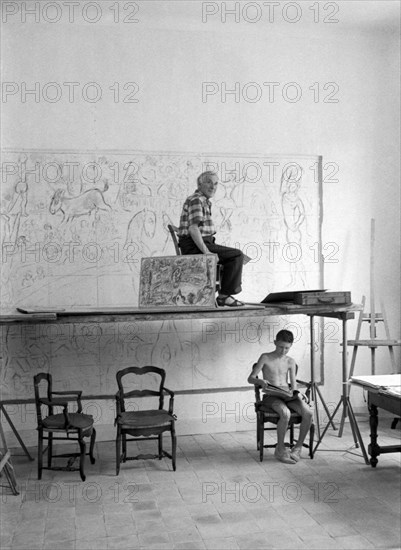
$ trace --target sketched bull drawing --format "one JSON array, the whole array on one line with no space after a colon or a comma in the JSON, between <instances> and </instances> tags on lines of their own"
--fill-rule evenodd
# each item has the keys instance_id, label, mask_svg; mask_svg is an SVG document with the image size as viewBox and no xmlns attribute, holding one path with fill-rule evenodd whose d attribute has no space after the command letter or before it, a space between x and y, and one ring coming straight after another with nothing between
<instances>
[{"instance_id":1,"label":"sketched bull drawing","mask_svg":"<svg viewBox=\"0 0 401 550\"><path fill-rule=\"evenodd\" d=\"M102 194L108 189L108 185L106 181L104 191L97 188L88 190L77 196L73 197L64 197L65 190L61 189L57 189L52 197L49 208L51 214L55 214L60 210L63 214L63 221L69 221L77 217L89 214L94 210L96 213L98 210L109 211L111 210L111 206L106 203Z\"/></svg>"}]
</instances>

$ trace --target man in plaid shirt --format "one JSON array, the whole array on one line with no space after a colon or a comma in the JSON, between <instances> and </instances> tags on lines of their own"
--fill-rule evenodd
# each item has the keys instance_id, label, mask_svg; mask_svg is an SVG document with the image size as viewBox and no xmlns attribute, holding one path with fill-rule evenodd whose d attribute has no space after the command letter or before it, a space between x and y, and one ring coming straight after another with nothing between
<instances>
[{"instance_id":1,"label":"man in plaid shirt","mask_svg":"<svg viewBox=\"0 0 401 550\"><path fill-rule=\"evenodd\" d=\"M244 255L240 250L215 244L215 230L211 214L211 203L209 199L214 196L218 183L218 176L213 171L208 171L201 174L197 180L197 190L186 199L181 213L179 231L179 244L182 254L217 254L219 263L222 267L222 275L217 302L218 306L226 306L233 307L244 306L243 302L237 300L231 295L241 293L242 270Z\"/></svg>"}]
</instances>

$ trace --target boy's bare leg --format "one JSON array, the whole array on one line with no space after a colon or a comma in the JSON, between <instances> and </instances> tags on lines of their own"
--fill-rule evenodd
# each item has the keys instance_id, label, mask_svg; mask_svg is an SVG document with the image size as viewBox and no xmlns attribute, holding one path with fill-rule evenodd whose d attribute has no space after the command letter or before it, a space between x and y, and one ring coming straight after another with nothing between
<instances>
[{"instance_id":1,"label":"boy's bare leg","mask_svg":"<svg viewBox=\"0 0 401 550\"><path fill-rule=\"evenodd\" d=\"M294 464L296 461L291 458L289 450L285 446L285 437L289 422L291 413L287 406L283 401L275 399L270 405L273 410L279 414L279 420L277 424L277 445L275 451L275 455L276 459L282 462L289 464Z\"/></svg>"},{"instance_id":2,"label":"boy's bare leg","mask_svg":"<svg viewBox=\"0 0 401 550\"><path fill-rule=\"evenodd\" d=\"M284 452L286 450L285 443L285 436L288 426L288 420L289 419L284 416L280 416L280 418L277 424L277 447L276 447L280 453Z\"/></svg>"},{"instance_id":3,"label":"boy's bare leg","mask_svg":"<svg viewBox=\"0 0 401 550\"><path fill-rule=\"evenodd\" d=\"M299 436L297 442L292 449L290 455L295 461L299 461L303 444L309 432L313 417L313 413L309 406L304 402L301 399L287 403L290 409L293 410L302 416L302 420L300 425Z\"/></svg>"},{"instance_id":4,"label":"boy's bare leg","mask_svg":"<svg viewBox=\"0 0 401 550\"><path fill-rule=\"evenodd\" d=\"M295 447L301 447L301 449L303 444L305 440L305 439L309 432L312 420L312 415L308 416L302 418L302 421L300 425L299 437Z\"/></svg>"}]
</instances>

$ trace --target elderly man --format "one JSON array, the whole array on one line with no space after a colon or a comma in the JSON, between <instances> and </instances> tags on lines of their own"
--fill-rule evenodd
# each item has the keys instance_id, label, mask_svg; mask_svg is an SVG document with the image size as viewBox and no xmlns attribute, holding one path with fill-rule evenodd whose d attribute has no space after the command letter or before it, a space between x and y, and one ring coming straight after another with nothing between
<instances>
[{"instance_id":1,"label":"elderly man","mask_svg":"<svg viewBox=\"0 0 401 550\"><path fill-rule=\"evenodd\" d=\"M241 285L242 269L244 257L240 250L216 244L214 235L215 231L211 215L211 204L210 199L214 196L218 183L218 176L213 171L206 171L197 178L197 190L187 198L183 206L178 234L179 238L179 245L183 254L216 254L223 269L219 293L216 300L218 305L233 307L244 306L243 302L236 300L232 295L238 294L242 289Z\"/></svg>"}]
</instances>

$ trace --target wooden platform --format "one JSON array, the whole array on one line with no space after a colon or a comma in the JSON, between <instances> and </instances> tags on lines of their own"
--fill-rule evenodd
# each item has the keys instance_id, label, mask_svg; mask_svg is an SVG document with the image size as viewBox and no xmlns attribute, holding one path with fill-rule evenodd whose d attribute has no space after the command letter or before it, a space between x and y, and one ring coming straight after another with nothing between
<instances>
[{"instance_id":1,"label":"wooden platform","mask_svg":"<svg viewBox=\"0 0 401 550\"><path fill-rule=\"evenodd\" d=\"M15 323L45 323L49 322L66 323L107 322L148 321L157 320L195 318L267 316L294 315L300 314L312 316L331 317L339 319L353 319L355 312L360 311L361 306L357 304L345 305L325 305L303 306L290 303L278 303L266 306L262 304L249 304L239 307L217 307L211 308L182 306L170 307L165 307L146 309L128 306L124 307L80 307L65 309L52 308L47 313L45 309L35 308L21 308L28 313L23 313L16 311L6 314L0 315L0 325L7 325Z\"/></svg>"}]
</instances>

